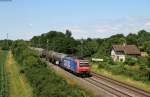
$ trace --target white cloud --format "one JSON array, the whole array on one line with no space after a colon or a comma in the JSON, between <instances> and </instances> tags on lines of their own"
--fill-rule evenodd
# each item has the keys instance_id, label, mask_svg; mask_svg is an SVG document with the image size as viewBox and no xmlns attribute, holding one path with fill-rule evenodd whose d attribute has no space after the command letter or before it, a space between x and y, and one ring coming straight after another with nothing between
<instances>
[{"instance_id":1,"label":"white cloud","mask_svg":"<svg viewBox=\"0 0 150 97\"><path fill-rule=\"evenodd\" d=\"M72 31L72 36L77 39L82 38L89 38L87 37L94 38L105 38L115 34L121 34L121 33L125 35L129 34L130 33L136 33L140 30L145 29L146 31L150 31L150 22L147 21L150 21L150 18L134 17L124 17L126 18L112 19L101 19L96 21L90 22L86 24L74 25L68 25L70 24L65 25L57 26L53 28L55 30L56 28L56 30L65 32L66 29L68 29Z\"/></svg>"},{"instance_id":2,"label":"white cloud","mask_svg":"<svg viewBox=\"0 0 150 97\"><path fill-rule=\"evenodd\" d=\"M64 31L67 29L71 30L72 32L73 37L78 38L89 38L87 37L96 38L105 38L115 34L121 34L121 33L125 35L129 34L130 33L136 33L140 30L145 29L146 31L150 31L150 22L146 22L149 21L150 21L150 18L134 17L125 17L127 18L111 19L104 19L100 20L90 23L82 25L78 25L74 26L71 25L64 27L61 28L66 29L62 31Z\"/></svg>"},{"instance_id":3,"label":"white cloud","mask_svg":"<svg viewBox=\"0 0 150 97\"><path fill-rule=\"evenodd\" d=\"M78 28L70 28L72 32L76 32L80 33L84 32L82 29Z\"/></svg>"},{"instance_id":4,"label":"white cloud","mask_svg":"<svg viewBox=\"0 0 150 97\"><path fill-rule=\"evenodd\" d=\"M146 22L148 23L145 23L145 27L150 27L150 22Z\"/></svg>"},{"instance_id":5,"label":"white cloud","mask_svg":"<svg viewBox=\"0 0 150 97\"><path fill-rule=\"evenodd\" d=\"M115 19L111 20L107 19L109 20L105 19L107 20L102 20L102 23L100 19L99 23L95 24L95 34L96 32L99 33L105 33L105 37L106 35L107 37L111 35L109 34L113 34L122 33L126 35L132 32L133 33L138 33L136 32L142 29L146 29L144 30L150 31L150 22L146 22L150 20L150 18L143 18L139 17L141 18L137 17L139 18L135 17L136 18L132 17L126 17L128 18Z\"/></svg>"}]
</instances>

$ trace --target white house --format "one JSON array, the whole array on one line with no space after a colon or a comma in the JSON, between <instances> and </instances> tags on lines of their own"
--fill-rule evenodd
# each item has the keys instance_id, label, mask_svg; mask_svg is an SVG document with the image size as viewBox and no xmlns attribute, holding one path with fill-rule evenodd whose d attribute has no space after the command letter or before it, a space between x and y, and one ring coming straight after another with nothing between
<instances>
[{"instance_id":1,"label":"white house","mask_svg":"<svg viewBox=\"0 0 150 97\"><path fill-rule=\"evenodd\" d=\"M126 58L126 55L134 57L140 56L140 54L141 54L139 49L138 49L136 45L113 45L112 48L111 52L111 56L114 61L120 61L124 62Z\"/></svg>"}]
</instances>

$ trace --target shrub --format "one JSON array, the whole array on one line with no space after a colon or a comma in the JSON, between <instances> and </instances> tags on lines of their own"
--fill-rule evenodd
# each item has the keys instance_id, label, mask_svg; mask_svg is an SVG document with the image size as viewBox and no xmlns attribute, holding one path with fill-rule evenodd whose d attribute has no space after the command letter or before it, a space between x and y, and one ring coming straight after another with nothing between
<instances>
[{"instance_id":1,"label":"shrub","mask_svg":"<svg viewBox=\"0 0 150 97\"><path fill-rule=\"evenodd\" d=\"M140 63L139 68L132 68L131 65L132 64L128 65L127 65L121 62L116 62L112 64L117 64L115 65L109 64L111 63L106 61L104 62L100 65L99 64L99 68L104 68L109 71L110 71L114 74L117 75L121 75L119 74L123 75L128 76L136 80L146 81L150 81L150 71L146 66L145 64L141 64ZM133 62L134 64L136 63L134 62ZM130 61L128 62L130 63Z\"/></svg>"},{"instance_id":2,"label":"shrub","mask_svg":"<svg viewBox=\"0 0 150 97\"><path fill-rule=\"evenodd\" d=\"M24 70L25 75L26 75L28 80L33 88L34 97L94 97L92 96L79 88L80 87L75 86L71 86L61 77L56 75L52 69L48 69L47 66L46 62L41 60L36 54L35 52L30 50L30 49L25 46L21 44L20 47L17 43L18 47L17 45L14 49L13 47L13 53L17 61L22 64L21 66L22 70ZM22 72L24 72L23 71L19 71Z\"/></svg>"},{"instance_id":3,"label":"shrub","mask_svg":"<svg viewBox=\"0 0 150 97\"><path fill-rule=\"evenodd\" d=\"M147 67L148 66L150 69L150 58L149 56L147 61L148 61Z\"/></svg>"},{"instance_id":4,"label":"shrub","mask_svg":"<svg viewBox=\"0 0 150 97\"><path fill-rule=\"evenodd\" d=\"M145 66L148 66L148 58L142 57L138 57L138 59L137 64Z\"/></svg>"},{"instance_id":5,"label":"shrub","mask_svg":"<svg viewBox=\"0 0 150 97\"><path fill-rule=\"evenodd\" d=\"M126 58L125 64L127 64L131 66L135 65L136 61L137 63L137 58L128 56Z\"/></svg>"}]
</instances>

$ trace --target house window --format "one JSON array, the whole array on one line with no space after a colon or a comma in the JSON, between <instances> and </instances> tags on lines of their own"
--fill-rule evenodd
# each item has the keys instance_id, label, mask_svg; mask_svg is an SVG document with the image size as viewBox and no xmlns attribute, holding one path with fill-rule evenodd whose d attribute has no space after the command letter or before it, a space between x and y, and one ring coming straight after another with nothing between
<instances>
[{"instance_id":1,"label":"house window","mask_svg":"<svg viewBox=\"0 0 150 97\"><path fill-rule=\"evenodd\" d=\"M117 60L119 60L119 56L117 56Z\"/></svg>"}]
</instances>

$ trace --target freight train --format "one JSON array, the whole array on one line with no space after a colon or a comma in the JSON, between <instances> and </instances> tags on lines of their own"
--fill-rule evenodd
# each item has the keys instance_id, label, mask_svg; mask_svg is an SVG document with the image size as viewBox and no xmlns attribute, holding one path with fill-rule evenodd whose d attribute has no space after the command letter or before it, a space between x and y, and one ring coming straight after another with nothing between
<instances>
[{"instance_id":1,"label":"freight train","mask_svg":"<svg viewBox=\"0 0 150 97\"><path fill-rule=\"evenodd\" d=\"M39 48L32 48L30 49L34 50L38 53L40 57L45 58L50 62L59 66L79 76L91 76L90 71L90 66L88 60L84 59L72 57L66 54L60 53L53 51L43 50L45 49Z\"/></svg>"}]
</instances>

